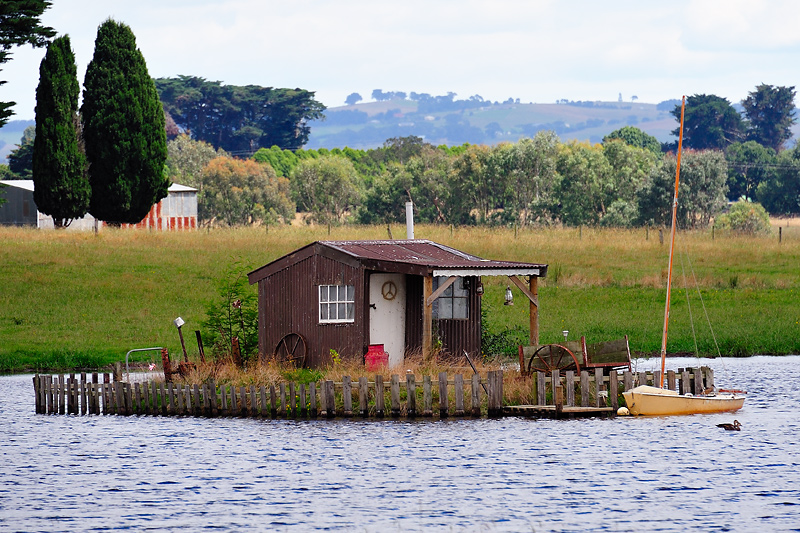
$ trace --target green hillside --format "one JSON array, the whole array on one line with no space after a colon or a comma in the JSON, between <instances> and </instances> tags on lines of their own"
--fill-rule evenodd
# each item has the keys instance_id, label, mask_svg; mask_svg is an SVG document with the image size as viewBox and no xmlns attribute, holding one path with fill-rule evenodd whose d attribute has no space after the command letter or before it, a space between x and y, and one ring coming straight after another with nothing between
<instances>
[{"instance_id":1,"label":"green hillside","mask_svg":"<svg viewBox=\"0 0 800 533\"><path fill-rule=\"evenodd\" d=\"M635 102L577 102L544 104L507 102L503 103L455 101L448 109L437 110L421 109L424 104L406 99L395 99L387 101L362 103L327 109L325 120L311 122L312 131L307 148L332 148L336 147L369 148L380 146L388 138L416 135L435 145L457 145L467 142L474 144L494 144L505 141L514 142L523 137L532 137L539 129L554 130L562 140L587 140L594 143L601 142L605 134L627 125L636 126L662 142L674 141L671 133L677 126L675 119L669 112L670 106Z\"/></svg>"}]
</instances>

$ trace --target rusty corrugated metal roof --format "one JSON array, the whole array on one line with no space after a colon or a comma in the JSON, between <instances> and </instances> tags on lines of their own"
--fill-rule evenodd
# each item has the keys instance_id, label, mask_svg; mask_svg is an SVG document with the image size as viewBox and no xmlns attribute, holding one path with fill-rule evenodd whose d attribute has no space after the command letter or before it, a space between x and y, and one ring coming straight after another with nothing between
<instances>
[{"instance_id":1,"label":"rusty corrugated metal roof","mask_svg":"<svg viewBox=\"0 0 800 533\"><path fill-rule=\"evenodd\" d=\"M433 268L503 269L508 268L542 268L547 266L536 263L525 263L484 259L432 241L417 239L413 240L384 240L362 241L319 241L322 245L330 247L359 259L363 259L411 264Z\"/></svg>"},{"instance_id":2,"label":"rusty corrugated metal roof","mask_svg":"<svg viewBox=\"0 0 800 533\"><path fill-rule=\"evenodd\" d=\"M252 284L315 254L322 254L336 260L350 262L368 270L403 273L416 275L457 276L497 276L516 275L544 277L548 268L546 264L491 260L478 257L432 241L415 239L411 240L318 241L311 243L249 273L249 280Z\"/></svg>"}]
</instances>

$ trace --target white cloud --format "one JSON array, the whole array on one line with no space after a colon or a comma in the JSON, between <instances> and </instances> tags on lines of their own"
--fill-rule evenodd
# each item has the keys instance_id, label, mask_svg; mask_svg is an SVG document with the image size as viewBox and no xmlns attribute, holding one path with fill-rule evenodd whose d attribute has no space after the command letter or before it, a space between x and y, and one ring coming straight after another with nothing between
<instances>
[{"instance_id":1,"label":"white cloud","mask_svg":"<svg viewBox=\"0 0 800 533\"><path fill-rule=\"evenodd\" d=\"M478 94L495 101L517 96L524 101L552 102L556 99L616 99L618 93L639 95L640 101L655 102L684 94L713 93L737 102L761 82L779 85L797 85L793 67L800 58L800 35L793 26L800 17L800 3L780 0L756 2L740 0L681 0L667 4L624 0L619 2L528 0L341 1L323 0L148 0L130 1L59 0L45 13L44 22L71 36L81 76L92 55L97 26L110 16L131 26L153 77L195 75L232 84L254 84L279 87L300 87L314 91L327 106L341 105L349 92L360 92L366 99L374 88L441 94L450 90L462 97ZM0 88L1 100L16 100L19 118L32 118L39 63L45 51L21 49L0 74L8 83Z\"/></svg>"}]
</instances>

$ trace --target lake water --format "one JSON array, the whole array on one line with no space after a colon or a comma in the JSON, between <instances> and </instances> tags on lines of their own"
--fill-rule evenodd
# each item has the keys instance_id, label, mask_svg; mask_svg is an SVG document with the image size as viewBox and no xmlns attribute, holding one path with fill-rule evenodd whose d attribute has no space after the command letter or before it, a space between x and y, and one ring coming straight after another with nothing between
<instances>
[{"instance_id":1,"label":"lake water","mask_svg":"<svg viewBox=\"0 0 800 533\"><path fill-rule=\"evenodd\" d=\"M0 531L309 531L617 531L800 531L800 356L710 360L718 386L749 390L744 409L735 414L653 418L626 418L555 421L516 418L436 421L284 420L35 415L31 376L0 377ZM743 425L741 432L727 432L715 426L737 418ZM696 365L696 360L669 360L669 368ZM657 362L638 362L638 370L656 368Z\"/></svg>"}]
</instances>

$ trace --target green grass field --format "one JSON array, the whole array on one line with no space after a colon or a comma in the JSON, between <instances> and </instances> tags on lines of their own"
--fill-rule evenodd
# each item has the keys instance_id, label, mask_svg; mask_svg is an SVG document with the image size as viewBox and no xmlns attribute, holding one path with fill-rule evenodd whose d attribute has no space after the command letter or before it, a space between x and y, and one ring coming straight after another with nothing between
<instances>
[{"instance_id":1,"label":"green grass field","mask_svg":"<svg viewBox=\"0 0 800 533\"><path fill-rule=\"evenodd\" d=\"M242 275L314 240L387 238L386 227L335 227L329 237L326 228L282 227L167 233L107 229L99 234L0 227L0 372L37 369L97 368L122 359L132 349L166 345L173 355L181 351L173 319L182 316L190 350L195 352L193 330L200 329L206 303L215 298L216 281L232 269ZM549 276L540 283L541 342L562 340L561 330L570 330L570 339L585 334L589 343L629 335L632 350L655 354L660 346L668 247L659 242L658 231L575 229L519 230L417 226L416 238L427 238L487 258L549 263ZM784 227L782 244L776 236L755 238L705 233L681 234L679 249L685 249L692 262L683 261L686 277L696 276L722 355L800 353L800 227ZM669 352L695 352L687 308L692 307L700 354L717 353L696 290L692 288L688 305L683 288L681 261L676 259ZM484 304L486 323L491 333L509 332L523 340L527 334L527 306L517 291L517 306L502 305L506 279L486 278ZM404 226L392 227L394 236L404 236ZM157 356L154 351L131 360L145 360Z\"/></svg>"}]
</instances>

